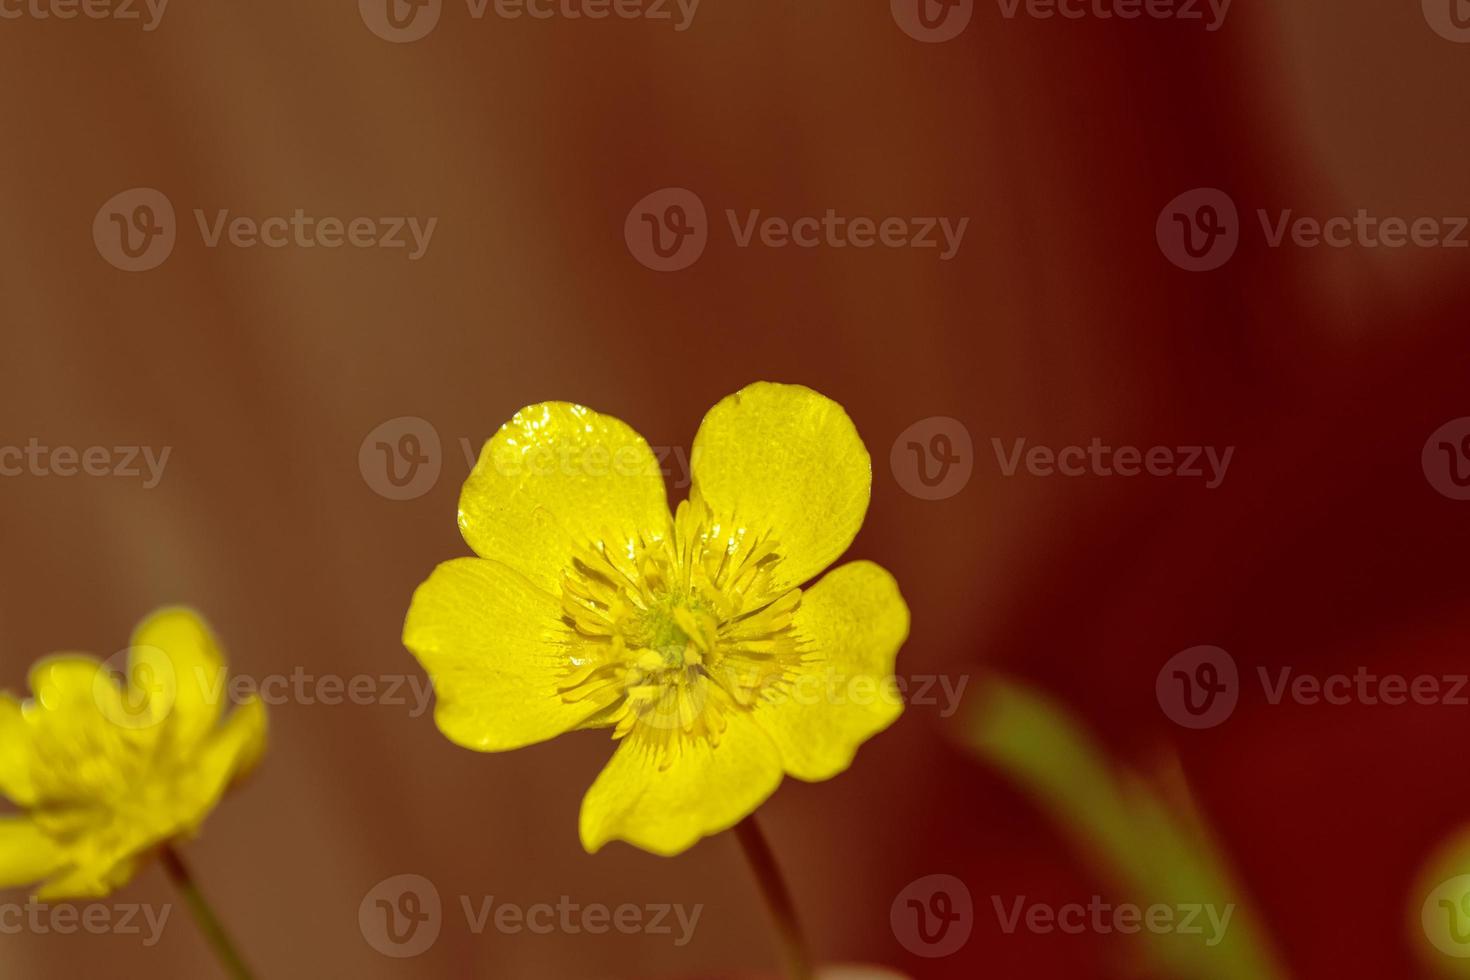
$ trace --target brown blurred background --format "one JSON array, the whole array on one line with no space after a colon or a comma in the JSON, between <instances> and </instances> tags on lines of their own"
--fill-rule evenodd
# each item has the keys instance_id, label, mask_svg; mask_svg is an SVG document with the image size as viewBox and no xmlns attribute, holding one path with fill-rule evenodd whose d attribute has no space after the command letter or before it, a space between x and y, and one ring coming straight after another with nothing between
<instances>
[{"instance_id":1,"label":"brown blurred background","mask_svg":"<svg viewBox=\"0 0 1470 980\"><path fill-rule=\"evenodd\" d=\"M4 339L0 444L170 449L162 480L27 474L0 479L0 685L21 692L29 662L57 649L112 654L153 606L188 602L212 620L240 674L420 675L398 638L410 592L438 561L466 553L453 519L465 456L524 403L567 398L624 418L657 446L687 447L706 408L753 379L801 382L844 403L874 455L873 506L851 554L894 571L914 613L899 673L982 680L998 667L1051 693L1093 727L1118 762L1143 764L1171 748L1292 977L1416 977L1414 878L1433 847L1470 817L1461 757L1469 710L1272 707L1247 696L1227 726L1199 733L1173 727L1153 699L1158 666L1184 647L1218 643L1242 666L1446 672L1464 664L1466 504L1436 493L1419 464L1428 434L1469 411L1466 251L1267 247L1254 212L1452 216L1470 212L1465 92L1470 48L1436 34L1417 5L1237 2L1218 31L1180 20L1041 19L980 2L963 34L932 45L907 36L882 0L703 1L687 31L668 21L474 18L455 0L421 41L390 44L351 3L173 1L154 30L121 20L0 19L0 318ZM578 803L612 748L600 731L494 757L457 749L406 705L275 706L267 761L186 852L262 977L681 977L774 971L766 919L737 847L718 837L671 861L618 845L588 857L576 839ZM761 813L822 961L880 963L917 977L1119 977L1139 969L1123 937L1004 934L989 895L1084 901L1104 886L1024 793L963 748L958 717L916 706L829 784L786 783ZM210 953L180 906L156 949L127 936L0 935L0 975L212 976ZM456 910L461 894L510 902L703 903L695 940L681 949L662 936L471 935ZM724 209L768 215L968 216L963 248L947 263L929 249L737 248ZM1096 438L1113 444L1237 446L1221 488L1186 479L1004 476L990 440L1062 446ZM265 218L302 209L312 217L437 217L429 250L205 247L193 210ZM358 904L379 881L408 872L433 880L447 907L439 942L412 960L379 956L358 929ZM1171 264L1154 237L1161 207L1192 187L1222 188L1241 210L1240 250L1218 271L1191 274ZM633 203L665 186L692 189L709 209L709 247L688 270L660 274L636 262L622 234ZM976 899L974 936L949 958L917 958L889 928L890 903L910 881L939 872L962 878ZM104 201L137 186L161 190L177 213L177 245L158 268L130 274L99 255L91 227ZM935 415L959 419L973 440L973 479L941 501L909 494L888 463L899 433ZM359 466L360 445L384 421L421 417L441 438L438 482L413 500L387 500ZM168 903L171 888L155 866L114 900Z\"/></svg>"}]
</instances>

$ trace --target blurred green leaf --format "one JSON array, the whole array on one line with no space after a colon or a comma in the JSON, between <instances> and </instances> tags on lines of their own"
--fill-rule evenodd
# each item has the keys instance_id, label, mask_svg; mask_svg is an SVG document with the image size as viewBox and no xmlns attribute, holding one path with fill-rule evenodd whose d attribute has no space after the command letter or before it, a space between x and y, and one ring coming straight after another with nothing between
<instances>
[{"instance_id":1,"label":"blurred green leaf","mask_svg":"<svg viewBox=\"0 0 1470 980\"><path fill-rule=\"evenodd\" d=\"M998 677L979 690L966 715L965 739L973 749L1016 781L1072 841L1095 874L1118 891L1111 901L1147 906L1213 905L1219 914L1234 906L1217 945L1206 945L1213 929L1203 914L1204 935L1143 931L1120 939L1137 942L1152 972L1194 980L1276 980L1285 976L1255 916L1229 874L1225 861L1193 804L1177 763L1165 767L1163 776L1152 780L1113 764L1089 733L1063 708L1032 689Z\"/></svg>"}]
</instances>

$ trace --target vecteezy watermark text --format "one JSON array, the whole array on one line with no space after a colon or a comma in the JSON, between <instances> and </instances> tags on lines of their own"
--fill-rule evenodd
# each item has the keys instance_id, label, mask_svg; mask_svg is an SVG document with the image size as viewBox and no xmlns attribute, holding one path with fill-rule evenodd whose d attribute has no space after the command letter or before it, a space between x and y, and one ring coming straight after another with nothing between
<instances>
[{"instance_id":1,"label":"vecteezy watermark text","mask_svg":"<svg viewBox=\"0 0 1470 980\"><path fill-rule=\"evenodd\" d=\"M80 475L92 477L141 478L143 489L153 489L161 481L173 447L156 448L143 446L93 446L81 448L70 446L46 446L33 436L24 446L0 446L0 477L18 477L23 476L68 478Z\"/></svg>"},{"instance_id":2,"label":"vecteezy watermark text","mask_svg":"<svg viewBox=\"0 0 1470 980\"><path fill-rule=\"evenodd\" d=\"M1399 673L1379 673L1362 664L1350 672L1314 673L1290 667L1256 667L1255 676L1266 704L1274 707L1286 702L1302 706L1342 707L1352 705L1375 707L1425 706L1470 707L1470 675L1457 673L1408 675ZM1161 708L1174 723L1193 729L1213 728L1231 717L1242 695L1242 678L1233 657L1222 648L1205 645L1190 648L1172 656L1156 677L1156 695Z\"/></svg>"},{"instance_id":3,"label":"vecteezy watermark text","mask_svg":"<svg viewBox=\"0 0 1470 980\"><path fill-rule=\"evenodd\" d=\"M514 902L496 901L494 896L480 896L476 900L465 894L459 898L470 932L480 935L492 924L496 933L514 935L524 932L536 935L589 933L595 935L614 931L626 935L648 934L670 936L675 947L683 947L690 942L703 910L703 903L688 907L679 903L621 904L613 908L601 903L579 904L563 894L555 904L539 902L526 905Z\"/></svg>"},{"instance_id":4,"label":"vecteezy watermark text","mask_svg":"<svg viewBox=\"0 0 1470 980\"><path fill-rule=\"evenodd\" d=\"M1146 448L1106 445L1100 437L1094 437L1086 446L1070 445L1057 449L1041 445L1028 446L1025 438L1013 439L1008 447L1001 439L993 437L991 441L996 460L1003 475L1013 477L1023 466L1028 474L1042 477L1056 475L1071 477L1095 476L1203 478L1207 489L1216 489L1221 485L1235 451L1233 445L1222 450L1212 446L1155 446Z\"/></svg>"},{"instance_id":5,"label":"vecteezy watermark text","mask_svg":"<svg viewBox=\"0 0 1470 980\"><path fill-rule=\"evenodd\" d=\"M1360 207L1352 213L1322 216L1299 214L1293 209L1255 209L1255 220L1267 248L1394 250L1408 248L1470 249L1470 217L1460 215L1438 216L1414 216L1380 215ZM1246 229L1233 199L1220 189L1204 187L1182 193L1166 205L1156 220L1156 238L1161 251L1175 265L1188 271L1203 272L1222 267L1235 253Z\"/></svg>"},{"instance_id":6,"label":"vecteezy watermark text","mask_svg":"<svg viewBox=\"0 0 1470 980\"><path fill-rule=\"evenodd\" d=\"M194 680L210 703L221 703L224 697L237 704L256 696L267 705L337 706L342 705L408 707L410 717L418 718L428 710L433 696L433 686L429 679L417 674L358 675L313 674L298 666L288 674L269 674L257 678L242 674L230 675L226 669L220 668L211 673L196 671Z\"/></svg>"},{"instance_id":7,"label":"vecteezy watermark text","mask_svg":"<svg viewBox=\"0 0 1470 980\"><path fill-rule=\"evenodd\" d=\"M674 490L689 488L692 480L692 462L689 452L682 446L653 446L645 448L629 445L610 450L602 445L583 446L539 446L523 454L510 454L490 460L501 475L542 477L554 475L600 478L659 474L670 482ZM383 422L370 431L359 446L358 463L363 479L373 491L390 500L409 500L423 496L436 485L444 465L444 447L436 427L418 416L403 416ZM466 474L479 462L486 440L461 435L457 441Z\"/></svg>"},{"instance_id":8,"label":"vecteezy watermark text","mask_svg":"<svg viewBox=\"0 0 1470 980\"><path fill-rule=\"evenodd\" d=\"M948 261L957 256L970 220L967 216L953 220L947 217L889 217L881 218L844 216L829 208L820 216L764 216L759 208L742 212L727 208L724 213L737 248L749 248L754 242L771 249L791 247L807 249L826 247L837 249L851 247L860 249L880 246L886 248L939 249L939 261Z\"/></svg>"},{"instance_id":9,"label":"vecteezy watermark text","mask_svg":"<svg viewBox=\"0 0 1470 980\"><path fill-rule=\"evenodd\" d=\"M761 209L725 209L724 216L736 248L801 249L911 249L936 251L939 261L949 261L959 253L970 219L930 216L898 216L878 217L847 215L829 207L820 214L789 216L768 215ZM625 243L636 261L649 268L661 272L679 271L693 265L705 251L712 230L704 203L693 191L672 187L658 190L639 200L629 211L624 224Z\"/></svg>"},{"instance_id":10,"label":"vecteezy watermark text","mask_svg":"<svg viewBox=\"0 0 1470 980\"><path fill-rule=\"evenodd\" d=\"M891 675L882 677L864 674L848 674L830 670L801 671L793 678L784 678L765 691L765 699L774 704L791 703L801 706L827 705L868 707L879 704L938 708L940 718L948 718L955 714L970 679L968 675Z\"/></svg>"},{"instance_id":11,"label":"vecteezy watermark text","mask_svg":"<svg viewBox=\"0 0 1470 980\"><path fill-rule=\"evenodd\" d=\"M141 22L143 32L152 32L159 26L170 0L0 0L0 20L72 20L80 17L91 20L114 20L124 22L136 21Z\"/></svg>"},{"instance_id":12,"label":"vecteezy watermark text","mask_svg":"<svg viewBox=\"0 0 1470 980\"><path fill-rule=\"evenodd\" d=\"M459 895L457 904L469 932L478 936L491 929L504 935L602 935L612 933L668 937L676 947L686 946L693 937L704 908L703 903L687 906L681 903L623 903L613 906L598 902L581 903L564 894L554 901L516 902L490 895ZM444 924L443 900L433 882L418 874L402 874L381 881L366 893L359 907L359 928L368 945L384 955L401 959L419 955L435 944Z\"/></svg>"},{"instance_id":13,"label":"vecteezy watermark text","mask_svg":"<svg viewBox=\"0 0 1470 980\"><path fill-rule=\"evenodd\" d=\"M1002 16L1011 21L1021 14L1033 19L1104 20L1134 20L1141 19L1202 22L1207 32L1216 32L1222 27L1233 0L997 0Z\"/></svg>"},{"instance_id":14,"label":"vecteezy watermark text","mask_svg":"<svg viewBox=\"0 0 1470 980\"><path fill-rule=\"evenodd\" d=\"M259 218L248 216L232 216L228 209L219 209L208 215L200 208L193 212L202 239L207 248L217 248L223 242L235 247L248 249L258 246L275 249L288 247L333 249L345 245L356 248L408 249L407 260L419 260L427 251L438 222L434 217L423 220L415 216L357 217L349 219L310 216L301 208L296 208L290 215Z\"/></svg>"},{"instance_id":15,"label":"vecteezy watermark text","mask_svg":"<svg viewBox=\"0 0 1470 980\"><path fill-rule=\"evenodd\" d=\"M471 21L482 22L492 11L498 19L509 21L563 21L640 20L673 25L673 31L682 33L690 28L702 0L464 0ZM438 24L443 12L444 0L359 0L359 11L364 24L378 37L393 43L410 43L428 36Z\"/></svg>"},{"instance_id":16,"label":"vecteezy watermark text","mask_svg":"<svg viewBox=\"0 0 1470 980\"><path fill-rule=\"evenodd\" d=\"M172 906L129 903L111 904L97 903L52 905L31 901L24 904L0 903L0 935L17 935L25 933L37 935L71 935L79 932L96 935L142 936L142 946L150 948L158 943L172 911Z\"/></svg>"},{"instance_id":17,"label":"vecteezy watermark text","mask_svg":"<svg viewBox=\"0 0 1470 980\"><path fill-rule=\"evenodd\" d=\"M417 674L351 675L309 673L299 665L289 672L252 676L244 673L232 674L224 667L210 668L195 666L181 670L166 651L150 646L136 646L121 651L106 661L107 670L98 672L93 693L98 707L108 719L124 728L146 728L162 723L179 700L210 705L242 704L256 697L267 706L294 705L336 707L341 705L407 707L411 717L421 717L430 709L434 691L432 680ZM123 698L117 698L117 677L130 680Z\"/></svg>"},{"instance_id":18,"label":"vecteezy watermark text","mask_svg":"<svg viewBox=\"0 0 1470 980\"><path fill-rule=\"evenodd\" d=\"M412 216L358 217L317 216L298 206L289 213L262 217L236 214L229 209L193 209L193 218L202 244L211 250L227 246L244 250L259 248L278 250L289 248L334 250L340 248L402 250L410 262L423 258L429 248L439 219ZM113 266L129 273L156 269L172 254L180 231L171 200L159 190L139 186L119 193L103 203L93 219L93 241L100 255Z\"/></svg>"},{"instance_id":19,"label":"vecteezy watermark text","mask_svg":"<svg viewBox=\"0 0 1470 980\"><path fill-rule=\"evenodd\" d=\"M1059 905L1027 901L1026 896L1004 897L992 894L991 902L1002 931L1009 936L1021 928L1036 934L1137 934L1141 932L1200 937L1206 947L1216 947L1224 938L1235 909L1234 902L1221 908L1212 903L1155 903L1144 906L1131 903L1112 903L1095 894L1087 903L1067 903Z\"/></svg>"}]
</instances>

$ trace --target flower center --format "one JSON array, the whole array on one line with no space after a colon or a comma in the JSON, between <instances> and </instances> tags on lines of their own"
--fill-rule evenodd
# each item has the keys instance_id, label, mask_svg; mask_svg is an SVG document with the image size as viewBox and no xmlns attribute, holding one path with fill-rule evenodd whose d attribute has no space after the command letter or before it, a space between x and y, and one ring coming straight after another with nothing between
<instances>
[{"instance_id":1,"label":"flower center","mask_svg":"<svg viewBox=\"0 0 1470 980\"><path fill-rule=\"evenodd\" d=\"M611 725L619 738L636 729L643 733L686 734L718 741L732 712L750 709L788 683L804 657L791 621L802 597L799 589L780 590L772 576L781 558L774 543L747 529L725 527L687 501L678 505L672 535L640 536L621 550L600 542L578 550L563 580L563 621L569 628L569 670L559 689L563 700L597 705L585 726Z\"/></svg>"}]
</instances>

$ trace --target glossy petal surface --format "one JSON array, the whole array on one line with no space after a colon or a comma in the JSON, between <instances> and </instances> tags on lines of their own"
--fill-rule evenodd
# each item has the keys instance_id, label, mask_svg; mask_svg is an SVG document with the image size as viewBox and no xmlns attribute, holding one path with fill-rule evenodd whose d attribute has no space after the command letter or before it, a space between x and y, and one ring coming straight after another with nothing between
<instances>
[{"instance_id":1,"label":"glossy petal surface","mask_svg":"<svg viewBox=\"0 0 1470 980\"><path fill-rule=\"evenodd\" d=\"M780 694L758 709L756 719L779 746L786 771L797 778L814 782L827 779L847 769L861 743L888 727L901 715L903 703L893 679L895 658L909 631L909 614L894 577L875 563L860 561L838 566L802 594L802 602L794 615L794 626L806 655L799 675Z\"/></svg>"},{"instance_id":2,"label":"glossy petal surface","mask_svg":"<svg viewBox=\"0 0 1470 980\"><path fill-rule=\"evenodd\" d=\"M781 759L775 744L746 714L734 715L717 743L709 739L661 738L655 733L637 733L625 739L584 798L580 822L581 843L592 853L614 838L624 840L652 853L670 857L685 850L701 838L729 828L755 810L776 789L782 777Z\"/></svg>"},{"instance_id":3,"label":"glossy petal surface","mask_svg":"<svg viewBox=\"0 0 1470 980\"><path fill-rule=\"evenodd\" d=\"M441 564L415 593L405 624L404 642L430 674L437 697L435 720L443 733L461 746L482 751L508 750L548 739L578 726L599 707L596 702L565 700L560 693L575 665L565 643L560 603L503 563L475 558L461 558Z\"/></svg>"},{"instance_id":4,"label":"glossy petal surface","mask_svg":"<svg viewBox=\"0 0 1470 980\"><path fill-rule=\"evenodd\" d=\"M658 532L668 527L669 513L664 481L654 455L640 435L618 419L566 402L547 402L523 408L487 442L460 495L459 522L464 539L478 555L511 566L551 596L559 594L561 579L574 549L604 542L616 547L628 543L641 532Z\"/></svg>"},{"instance_id":5,"label":"glossy petal surface","mask_svg":"<svg viewBox=\"0 0 1470 980\"><path fill-rule=\"evenodd\" d=\"M831 565L848 548L864 520L871 492L871 459L854 425L840 405L805 386L755 383L722 400L709 411L700 427L691 454L692 480L691 500L705 503L711 513L731 529L745 529L773 543L781 558L777 587L798 587Z\"/></svg>"}]
</instances>

